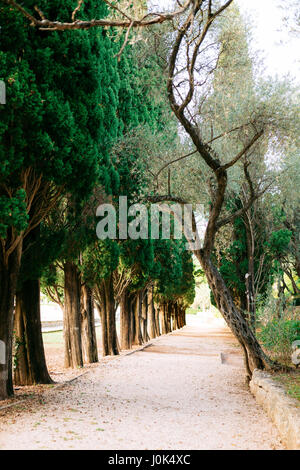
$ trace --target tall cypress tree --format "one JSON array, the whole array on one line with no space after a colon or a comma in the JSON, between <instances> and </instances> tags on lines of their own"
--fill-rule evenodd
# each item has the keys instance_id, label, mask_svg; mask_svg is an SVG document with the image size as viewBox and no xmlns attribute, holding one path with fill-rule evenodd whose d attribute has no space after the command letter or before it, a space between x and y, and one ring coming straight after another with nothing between
<instances>
[{"instance_id":1,"label":"tall cypress tree","mask_svg":"<svg viewBox=\"0 0 300 470\"><path fill-rule=\"evenodd\" d=\"M0 339L5 344L5 363L0 365L0 399L12 395L12 337L13 305L21 259L23 240L44 219L63 192L76 195L77 200L85 199L101 175L107 187L110 183L111 169L105 149L109 129L115 134L114 114L104 122L104 112L113 98L112 88L103 85L111 82L111 72L109 64L105 67L98 61L101 54L109 58L108 41L104 31L82 31L77 34L41 32L33 29L7 6L2 6L0 10L1 30L1 78L7 85L7 105L1 105L0 143L0 224L2 248L0 255ZM50 5L45 2L41 6L46 12L63 17L67 12L65 2L57 0ZM105 8L102 3L90 2L89 9ZM98 83L102 76L102 87Z\"/></svg>"},{"instance_id":2,"label":"tall cypress tree","mask_svg":"<svg viewBox=\"0 0 300 470\"><path fill-rule=\"evenodd\" d=\"M143 145L136 146L134 139L142 129L149 133L155 133L164 126L161 109L164 105L163 99L159 99L154 103L145 92L143 79L146 72L143 67L139 68L134 54L136 46L127 46L122 55L118 64L119 86L117 115L119 119L119 134L111 153L112 160L118 172L120 183L116 191L113 191L112 200L117 210L119 196L126 196L129 204L141 201L147 183L144 150ZM117 294L114 290L114 280L118 275L118 266L115 261L116 249L117 244L110 241L96 242L89 246L84 256L85 262L84 270L90 282L94 283L102 322L103 350L105 354L117 354L119 348L115 325L116 299ZM126 299L130 295L137 297L146 286L151 266L151 256L153 257L153 245L140 240L136 242L118 242L120 261L130 274L133 268L138 270L139 276L139 281L130 283L123 294ZM122 330L122 337L129 337L128 333L130 309L122 309L122 316L127 326L126 331ZM112 260L107 262L104 269L99 269L104 260L99 260L99 248L103 259ZM148 268L144 265L142 257L150 262ZM140 336L138 332L140 324L136 324L136 338ZM117 53L121 45L115 42L114 46ZM123 306L129 304L122 302ZM127 347L131 342L126 342ZM125 344L122 339L121 343Z\"/></svg>"}]
</instances>

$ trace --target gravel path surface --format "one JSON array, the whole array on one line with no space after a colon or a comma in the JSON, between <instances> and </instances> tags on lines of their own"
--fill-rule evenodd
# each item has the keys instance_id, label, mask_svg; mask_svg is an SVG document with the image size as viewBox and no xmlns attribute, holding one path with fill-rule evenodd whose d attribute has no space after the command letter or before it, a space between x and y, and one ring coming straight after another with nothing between
<instances>
[{"instance_id":1,"label":"gravel path surface","mask_svg":"<svg viewBox=\"0 0 300 470\"><path fill-rule=\"evenodd\" d=\"M178 332L156 339L150 347L130 355L105 360L76 381L60 389L49 390L40 396L0 412L0 449L174 449L283 449L276 429L250 394L244 382L242 358L233 338L227 329L190 326Z\"/></svg>"}]
</instances>

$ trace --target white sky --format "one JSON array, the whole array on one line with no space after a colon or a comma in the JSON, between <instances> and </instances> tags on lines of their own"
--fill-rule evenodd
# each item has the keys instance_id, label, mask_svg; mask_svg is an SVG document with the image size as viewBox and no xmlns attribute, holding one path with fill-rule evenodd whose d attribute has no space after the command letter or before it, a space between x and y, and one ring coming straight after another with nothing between
<instances>
[{"instance_id":1,"label":"white sky","mask_svg":"<svg viewBox=\"0 0 300 470\"><path fill-rule=\"evenodd\" d=\"M279 1L273 0L236 0L244 16L249 18L253 27L253 41L252 48L255 50L261 50L265 59L264 64L266 68L266 73L270 75L278 74L285 75L289 72L300 81L299 73L300 55L300 39L291 35L283 23L284 11L278 8Z\"/></svg>"},{"instance_id":2,"label":"white sky","mask_svg":"<svg viewBox=\"0 0 300 470\"><path fill-rule=\"evenodd\" d=\"M274 0L235 0L246 19L249 19L253 27L253 42L250 48L255 51L260 50L264 59L265 74L273 76L277 74L282 76L289 73L300 81L300 38L297 39L290 34L283 22L284 10L278 7L279 4L284 5L284 1ZM159 11L162 5L169 6L173 5L173 0L150 0L151 5L155 5Z\"/></svg>"}]
</instances>

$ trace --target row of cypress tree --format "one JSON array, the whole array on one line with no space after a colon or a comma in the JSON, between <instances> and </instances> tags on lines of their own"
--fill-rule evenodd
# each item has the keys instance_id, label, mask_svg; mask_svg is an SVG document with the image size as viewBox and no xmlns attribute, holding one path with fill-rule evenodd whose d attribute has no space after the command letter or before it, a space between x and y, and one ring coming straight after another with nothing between
<instances>
[{"instance_id":1,"label":"row of cypress tree","mask_svg":"<svg viewBox=\"0 0 300 470\"><path fill-rule=\"evenodd\" d=\"M0 6L1 41L0 62L0 79L6 83L7 104L0 107L0 339L6 350L0 365L0 400L13 394L13 379L17 384L50 383L43 347L40 314L40 284L45 293L62 306L64 311L65 366L74 367L98 360L94 318L94 305L98 308L101 318L104 354L118 354L120 348L128 349L158 335L183 326L185 321L184 312L193 299L194 283L192 259L183 242L178 240L100 241L95 238L95 210L98 202L109 201L117 205L119 195L126 195L131 203L142 200L147 183L142 145L139 149L124 144L126 136L142 126L152 133L174 130L174 126L166 117L163 100L151 98L151 89L145 94L143 79L147 71L135 62L132 46L127 46L119 62L116 56L122 40L113 30L100 29L72 32L47 32L31 28L22 17L7 5ZM74 1L41 2L41 7L50 17L62 19ZM81 17L103 17L106 13L106 4L95 0L82 7ZM121 305L121 337L116 333L116 308ZM27 0L25 6L34 7L34 2ZM13 376L13 354L15 367Z\"/></svg>"}]
</instances>

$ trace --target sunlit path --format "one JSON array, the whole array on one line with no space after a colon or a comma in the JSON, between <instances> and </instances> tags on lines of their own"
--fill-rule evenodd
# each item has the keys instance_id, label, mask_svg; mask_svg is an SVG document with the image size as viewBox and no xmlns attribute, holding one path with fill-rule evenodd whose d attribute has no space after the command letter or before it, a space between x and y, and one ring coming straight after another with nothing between
<instances>
[{"instance_id":1,"label":"sunlit path","mask_svg":"<svg viewBox=\"0 0 300 470\"><path fill-rule=\"evenodd\" d=\"M278 449L282 448L275 428L249 393L244 383L242 359L232 336L226 328L200 325L195 320L193 325L167 336L155 340L151 346L140 352L107 361L63 389L49 392L39 400L32 400L24 407L14 408L0 414L1 437L0 444L1 449L213 449Z\"/></svg>"}]
</instances>

